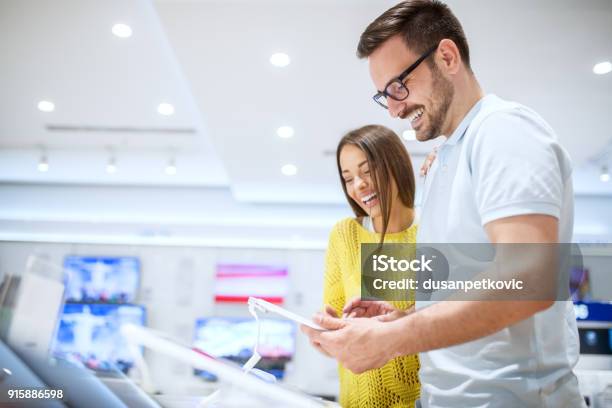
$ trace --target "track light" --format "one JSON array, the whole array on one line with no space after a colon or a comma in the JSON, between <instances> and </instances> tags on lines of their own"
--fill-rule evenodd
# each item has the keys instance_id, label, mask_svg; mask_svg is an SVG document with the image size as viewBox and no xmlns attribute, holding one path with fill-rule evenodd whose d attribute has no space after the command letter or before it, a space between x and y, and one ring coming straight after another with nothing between
<instances>
[{"instance_id":1,"label":"track light","mask_svg":"<svg viewBox=\"0 0 612 408\"><path fill-rule=\"evenodd\" d=\"M168 162L168 163L165 169L165 173L168 175L172 176L176 174L177 172L176 160L173 156Z\"/></svg>"},{"instance_id":2,"label":"track light","mask_svg":"<svg viewBox=\"0 0 612 408\"><path fill-rule=\"evenodd\" d=\"M106 149L108 153L108 160L106 166L106 173L109 174L113 174L117 172L118 170L115 149L112 145L106 147Z\"/></svg>"},{"instance_id":3,"label":"track light","mask_svg":"<svg viewBox=\"0 0 612 408\"><path fill-rule=\"evenodd\" d=\"M114 156L110 156L109 160L106 167L106 171L108 174L112 174L117 172L117 167L116 160Z\"/></svg>"},{"instance_id":4,"label":"track light","mask_svg":"<svg viewBox=\"0 0 612 408\"><path fill-rule=\"evenodd\" d=\"M44 146L40 146L40 151L41 151L37 167L39 172L47 172L49 169L49 164L46 149Z\"/></svg>"},{"instance_id":5,"label":"track light","mask_svg":"<svg viewBox=\"0 0 612 408\"><path fill-rule=\"evenodd\" d=\"M610 175L608 169L608 167L604 165L601 169L600 180L603 182L608 182L610 179Z\"/></svg>"}]
</instances>

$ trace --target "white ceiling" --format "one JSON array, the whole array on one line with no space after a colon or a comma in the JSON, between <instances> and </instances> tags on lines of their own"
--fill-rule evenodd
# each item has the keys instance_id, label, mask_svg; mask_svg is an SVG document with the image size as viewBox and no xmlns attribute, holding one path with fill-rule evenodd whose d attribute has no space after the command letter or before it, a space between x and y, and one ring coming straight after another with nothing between
<instances>
[{"instance_id":1,"label":"white ceiling","mask_svg":"<svg viewBox=\"0 0 612 408\"><path fill-rule=\"evenodd\" d=\"M366 24L396 1L342 0L263 0L165 0L152 3L144 0L59 0L51 3L34 0L3 0L0 6L0 47L3 51L0 78L0 181L81 183L228 186L239 201L325 203L341 201L333 156L328 154L345 131L369 123L380 123L402 132L402 122L391 119L369 99L374 90L368 78L366 62L355 58L356 41ZM605 0L579 2L572 0L473 0L448 2L463 23L471 48L473 67L485 90L532 106L551 123L576 163L576 191L583 194L612 194L612 184L598 181L595 158L612 137L607 121L612 107L612 74L597 76L590 71L596 62L612 59L612 2ZM108 132L48 131L46 125L140 128L142 132L120 131ZM46 174L36 171L37 145L47 145L51 169ZM135 34L129 39L116 39L109 30L116 21L131 24ZM103 171L109 145L117 151L119 172L110 176ZM288 53L293 62L281 70L267 61L276 50ZM178 175L167 177L162 168L172 151L177 152ZM162 100L175 104L175 116L161 117L154 110ZM432 146L408 142L417 165ZM295 127L295 137L286 141L277 137L274 130L283 124ZM53 99L58 109L45 115L35 108L39 99ZM291 162L299 167L296 177L282 176L280 166ZM172 129L193 129L192 133L172 132Z\"/></svg>"},{"instance_id":2,"label":"white ceiling","mask_svg":"<svg viewBox=\"0 0 612 408\"><path fill-rule=\"evenodd\" d=\"M227 185L227 175L195 104L189 87L168 43L152 3L145 0L63 0L54 2L33 0L3 0L0 4L0 47L2 54L0 69L0 87L4 96L0 99L0 145L2 152L0 175L4 181L24 181L94 183L119 183L156 184L161 183ZM164 181L164 166L173 154L178 155L179 175L173 180ZM133 29L133 36L123 40L111 34L111 27L118 22L129 24ZM41 144L48 152L50 170L46 173L37 172L36 165ZM104 173L111 148L116 153L119 172L111 175ZM176 114L169 117L157 114L157 105L163 101L175 105ZM55 112L45 113L37 111L38 100L52 100L56 107ZM67 130L50 130L49 126L62 128ZM81 128L95 128L86 132Z\"/></svg>"}]
</instances>

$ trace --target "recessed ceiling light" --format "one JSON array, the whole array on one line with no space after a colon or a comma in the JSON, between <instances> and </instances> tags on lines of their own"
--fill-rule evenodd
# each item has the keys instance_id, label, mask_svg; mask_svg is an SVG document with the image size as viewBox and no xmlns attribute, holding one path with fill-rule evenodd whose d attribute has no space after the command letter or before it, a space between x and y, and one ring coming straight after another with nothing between
<instances>
[{"instance_id":1,"label":"recessed ceiling light","mask_svg":"<svg viewBox=\"0 0 612 408\"><path fill-rule=\"evenodd\" d=\"M43 101L39 101L38 105L37 105L39 110L43 112L53 112L55 108L55 106L53 102L45 100L41 100Z\"/></svg>"},{"instance_id":2,"label":"recessed ceiling light","mask_svg":"<svg viewBox=\"0 0 612 408\"><path fill-rule=\"evenodd\" d=\"M170 116L174 114L175 110L174 106L168 103L160 103L158 106L157 110L159 114L166 116Z\"/></svg>"},{"instance_id":3,"label":"recessed ceiling light","mask_svg":"<svg viewBox=\"0 0 612 408\"><path fill-rule=\"evenodd\" d=\"M414 129L408 129L410 130L405 130L402 134L403 139L407 141L416 141L416 133Z\"/></svg>"},{"instance_id":4,"label":"recessed ceiling light","mask_svg":"<svg viewBox=\"0 0 612 408\"><path fill-rule=\"evenodd\" d=\"M132 31L131 27L126 24L120 23L118 23L112 26L112 33L116 36L122 38L128 38L132 35Z\"/></svg>"},{"instance_id":5,"label":"recessed ceiling light","mask_svg":"<svg viewBox=\"0 0 612 408\"><path fill-rule=\"evenodd\" d=\"M290 58L287 54L283 53L274 53L270 58L270 63L275 66L278 67L285 67L289 65L290 63Z\"/></svg>"},{"instance_id":6,"label":"recessed ceiling light","mask_svg":"<svg viewBox=\"0 0 612 408\"><path fill-rule=\"evenodd\" d=\"M287 164L283 166L282 166L281 170L282 174L286 175L287 176L291 176L296 175L298 170L296 166L292 164Z\"/></svg>"},{"instance_id":7,"label":"recessed ceiling light","mask_svg":"<svg viewBox=\"0 0 612 408\"><path fill-rule=\"evenodd\" d=\"M282 126L277 129L277 135L282 138L286 138L285 139L293 137L294 133L294 129L292 127L288 126Z\"/></svg>"},{"instance_id":8,"label":"recessed ceiling light","mask_svg":"<svg viewBox=\"0 0 612 408\"><path fill-rule=\"evenodd\" d=\"M610 180L610 175L607 166L603 166L601 170L600 179L600 181L605 182L611 181Z\"/></svg>"},{"instance_id":9,"label":"recessed ceiling light","mask_svg":"<svg viewBox=\"0 0 612 408\"><path fill-rule=\"evenodd\" d=\"M612 62L608 61L598 63L593 67L593 71L595 74L602 75L612 72Z\"/></svg>"}]
</instances>

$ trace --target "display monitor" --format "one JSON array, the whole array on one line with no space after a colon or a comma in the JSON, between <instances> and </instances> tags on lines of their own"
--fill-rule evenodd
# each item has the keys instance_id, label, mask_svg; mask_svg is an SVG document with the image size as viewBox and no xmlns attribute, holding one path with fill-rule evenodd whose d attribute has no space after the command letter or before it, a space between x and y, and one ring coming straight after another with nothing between
<instances>
[{"instance_id":1,"label":"display monitor","mask_svg":"<svg viewBox=\"0 0 612 408\"><path fill-rule=\"evenodd\" d=\"M216 269L214 293L216 303L246 303L249 297L255 297L260 298L272 303L282 304L288 292L289 285L288 270L287 266L278 266L270 265L221 263L217 265Z\"/></svg>"},{"instance_id":2,"label":"display monitor","mask_svg":"<svg viewBox=\"0 0 612 408\"><path fill-rule=\"evenodd\" d=\"M79 363L94 370L111 372L118 370L126 374L132 366L134 358L125 340L119 331L122 324L129 323L145 326L146 315L144 307L136 305L66 303L60 320L55 341L53 347L53 353L58 357Z\"/></svg>"},{"instance_id":3,"label":"display monitor","mask_svg":"<svg viewBox=\"0 0 612 408\"><path fill-rule=\"evenodd\" d=\"M210 355L243 364L252 356L257 336L257 325L255 320L250 318L209 317L196 320L194 346ZM261 324L261 329L258 353L263 357L256 367L272 374L280 380L284 377L286 363L292 359L295 352L296 325L292 321L265 318L260 320ZM215 380L214 376L204 372L196 370L196 374L208 380Z\"/></svg>"},{"instance_id":4,"label":"display monitor","mask_svg":"<svg viewBox=\"0 0 612 408\"><path fill-rule=\"evenodd\" d=\"M67 256L64 261L66 292L66 301L72 302L130 303L135 300L140 278L140 260L135 257L110 257L88 256Z\"/></svg>"}]
</instances>

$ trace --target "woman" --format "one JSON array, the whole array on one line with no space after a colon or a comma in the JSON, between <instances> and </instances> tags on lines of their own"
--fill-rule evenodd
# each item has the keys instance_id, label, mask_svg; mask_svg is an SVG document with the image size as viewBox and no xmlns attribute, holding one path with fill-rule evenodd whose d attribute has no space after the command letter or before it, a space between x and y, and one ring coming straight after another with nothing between
<instances>
[{"instance_id":1,"label":"woman","mask_svg":"<svg viewBox=\"0 0 612 408\"><path fill-rule=\"evenodd\" d=\"M382 126L369 125L350 132L341 139L337 149L337 165L345 195L355 214L355 218L347 218L336 224L331 233L326 258L326 268L324 282L324 301L327 313L339 316L349 301L360 295L360 248L362 243L415 243L417 230L414 220L415 179L409 155L399 137L392 131ZM356 375L339 365L340 389L340 402L343 407L412 407L419 397L420 385L418 378L419 363L417 355L395 358L381 368ZM397 309L404 310L411 308L413 301L391 302Z\"/></svg>"}]
</instances>

